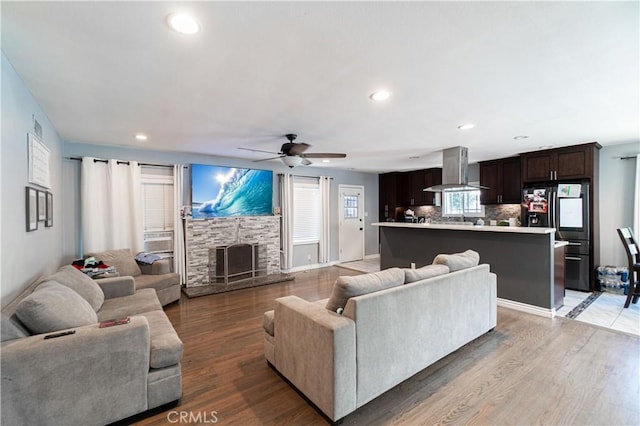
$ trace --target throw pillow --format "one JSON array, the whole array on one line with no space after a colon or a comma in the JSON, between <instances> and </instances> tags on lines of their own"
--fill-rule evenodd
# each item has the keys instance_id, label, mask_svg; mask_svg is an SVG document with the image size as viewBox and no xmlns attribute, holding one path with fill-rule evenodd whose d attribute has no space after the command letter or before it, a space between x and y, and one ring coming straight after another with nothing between
<instances>
[{"instance_id":1,"label":"throw pillow","mask_svg":"<svg viewBox=\"0 0 640 426\"><path fill-rule=\"evenodd\" d=\"M385 289L402 285L404 282L404 272L398 268L391 268L383 271L367 274L355 276L343 276L339 277L334 284L331 295L325 308L336 313L339 307L344 309L349 298L378 291Z\"/></svg>"},{"instance_id":2,"label":"throw pillow","mask_svg":"<svg viewBox=\"0 0 640 426\"><path fill-rule=\"evenodd\" d=\"M404 269L405 275L405 284L406 284L433 277L449 273L449 267L445 265L436 264L438 265L428 265L420 268L414 269Z\"/></svg>"},{"instance_id":3,"label":"throw pillow","mask_svg":"<svg viewBox=\"0 0 640 426\"><path fill-rule=\"evenodd\" d=\"M448 266L451 272L460 270L479 265L479 255L476 251L472 250L466 250L465 252L452 254L441 254L437 255L434 259L433 264L442 264Z\"/></svg>"},{"instance_id":4,"label":"throw pillow","mask_svg":"<svg viewBox=\"0 0 640 426\"><path fill-rule=\"evenodd\" d=\"M62 267L55 273L45 279L45 281L55 281L75 291L89 303L96 313L102 306L104 301L104 293L98 284L91 278L71 265L67 265Z\"/></svg>"},{"instance_id":5,"label":"throw pillow","mask_svg":"<svg viewBox=\"0 0 640 426\"><path fill-rule=\"evenodd\" d=\"M107 265L115 267L120 276L131 276L135 277L141 275L141 270L136 261L135 260L135 254L128 249L119 249L117 250L112 250L90 254L95 257L98 261L102 261Z\"/></svg>"},{"instance_id":6,"label":"throw pillow","mask_svg":"<svg viewBox=\"0 0 640 426\"><path fill-rule=\"evenodd\" d=\"M55 281L46 281L38 286L35 291L20 302L16 308L16 314L19 320L34 334L39 334L68 329L97 323L97 315L89 303L73 290Z\"/></svg>"}]
</instances>

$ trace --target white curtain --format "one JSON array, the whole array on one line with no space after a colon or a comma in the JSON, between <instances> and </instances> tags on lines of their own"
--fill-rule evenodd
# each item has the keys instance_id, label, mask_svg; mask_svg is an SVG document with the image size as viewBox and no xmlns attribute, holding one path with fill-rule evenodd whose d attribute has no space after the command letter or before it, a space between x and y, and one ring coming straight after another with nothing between
<instances>
[{"instance_id":1,"label":"white curtain","mask_svg":"<svg viewBox=\"0 0 640 426\"><path fill-rule=\"evenodd\" d=\"M633 226L633 230L635 234L636 241L640 241L640 154L637 154L636 159L635 187L634 207Z\"/></svg>"},{"instance_id":2,"label":"white curtain","mask_svg":"<svg viewBox=\"0 0 640 426\"><path fill-rule=\"evenodd\" d=\"M125 162L114 160L97 160L92 157L83 157L81 173L81 202L82 240L83 252L87 253L115 249L128 248L136 253L143 250L142 202L141 197L141 172L139 164L135 161Z\"/></svg>"},{"instance_id":3,"label":"white curtain","mask_svg":"<svg viewBox=\"0 0 640 426\"><path fill-rule=\"evenodd\" d=\"M291 174L286 173L280 176L280 197L282 221L281 231L281 248L282 258L284 266L283 270L289 270L293 264L293 229L294 207L293 203L294 179Z\"/></svg>"},{"instance_id":4,"label":"white curtain","mask_svg":"<svg viewBox=\"0 0 640 426\"><path fill-rule=\"evenodd\" d=\"M325 176L321 176L319 181L320 185L321 203L322 208L321 223L321 236L319 244L319 260L318 258L319 264L328 263L330 259L330 182L330 178Z\"/></svg>"},{"instance_id":5,"label":"white curtain","mask_svg":"<svg viewBox=\"0 0 640 426\"><path fill-rule=\"evenodd\" d=\"M181 211L184 205L184 166L181 164L175 164L173 173L174 179L173 189L174 187L174 231L174 271L180 275L181 284L185 284L187 275L186 272L186 254L184 234L184 222L182 218Z\"/></svg>"}]
</instances>

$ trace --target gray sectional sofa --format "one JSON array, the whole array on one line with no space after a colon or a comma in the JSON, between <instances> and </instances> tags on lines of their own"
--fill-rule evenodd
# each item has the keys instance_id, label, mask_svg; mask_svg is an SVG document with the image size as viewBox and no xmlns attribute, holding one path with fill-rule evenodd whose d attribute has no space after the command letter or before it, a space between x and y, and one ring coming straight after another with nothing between
<instances>
[{"instance_id":1,"label":"gray sectional sofa","mask_svg":"<svg viewBox=\"0 0 640 426\"><path fill-rule=\"evenodd\" d=\"M60 425L97 425L110 423L180 399L182 391L181 378L181 362L183 345L162 307L154 289L137 289L134 279L129 276L93 280L71 266L64 266L55 273L36 282L2 310L1 377L1 425L53 424ZM127 317L131 318L128 324L99 328L99 322ZM47 335L55 335L62 331L72 331L72 334L46 339Z\"/></svg>"},{"instance_id":2,"label":"gray sectional sofa","mask_svg":"<svg viewBox=\"0 0 640 426\"><path fill-rule=\"evenodd\" d=\"M332 420L338 420L440 359L496 327L497 303L496 277L485 264L472 266L459 254L440 259L440 264L414 270L394 268L376 273L349 277L340 277L336 282L330 299L312 302L293 296L275 299L275 309L264 314L264 342L267 361Z\"/></svg>"}]
</instances>

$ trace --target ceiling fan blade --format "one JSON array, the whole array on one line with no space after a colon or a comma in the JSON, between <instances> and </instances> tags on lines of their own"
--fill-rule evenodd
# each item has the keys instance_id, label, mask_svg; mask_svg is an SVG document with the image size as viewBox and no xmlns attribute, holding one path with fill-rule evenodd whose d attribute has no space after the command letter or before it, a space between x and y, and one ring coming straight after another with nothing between
<instances>
[{"instance_id":1,"label":"ceiling fan blade","mask_svg":"<svg viewBox=\"0 0 640 426\"><path fill-rule=\"evenodd\" d=\"M306 143L293 143L288 150L288 155L300 155L310 147L310 145Z\"/></svg>"},{"instance_id":2,"label":"ceiling fan blade","mask_svg":"<svg viewBox=\"0 0 640 426\"><path fill-rule=\"evenodd\" d=\"M272 160L282 158L283 156L284 155L280 155L276 157L272 157L263 159L253 160L253 162L260 162Z\"/></svg>"},{"instance_id":3,"label":"ceiling fan blade","mask_svg":"<svg viewBox=\"0 0 640 426\"><path fill-rule=\"evenodd\" d=\"M262 150L249 148L239 147L237 149L255 152L267 153L277 155L280 153L275 152Z\"/></svg>"},{"instance_id":4,"label":"ceiling fan blade","mask_svg":"<svg viewBox=\"0 0 640 426\"><path fill-rule=\"evenodd\" d=\"M305 158L345 158L347 154L341 153L309 153L307 154L301 154L298 156Z\"/></svg>"}]
</instances>

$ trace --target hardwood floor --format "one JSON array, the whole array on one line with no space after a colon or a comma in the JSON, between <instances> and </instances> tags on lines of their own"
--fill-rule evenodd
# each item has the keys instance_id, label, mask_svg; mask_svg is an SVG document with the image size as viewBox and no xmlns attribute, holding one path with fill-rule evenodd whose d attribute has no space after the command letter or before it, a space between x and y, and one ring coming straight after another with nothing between
<instances>
[{"instance_id":1,"label":"hardwood floor","mask_svg":"<svg viewBox=\"0 0 640 426\"><path fill-rule=\"evenodd\" d=\"M498 307L498 325L494 331L483 336L412 377L345 418L343 425L401 424L405 425L428 424L580 424L589 425L640 424L640 339L564 318L548 319ZM327 424L322 417L266 363L263 353L262 313L271 308L275 298L291 294L310 300L328 297L334 280L338 275L356 275L360 273L342 268L330 267L297 274L295 281L189 299L168 307L166 311L185 345L183 361L183 397L177 406L138 421L138 425L157 425L175 423L182 411L190 424L252 425L300 425Z\"/></svg>"}]
</instances>

